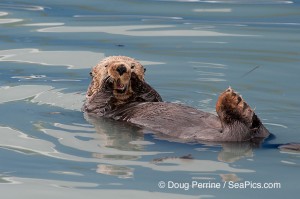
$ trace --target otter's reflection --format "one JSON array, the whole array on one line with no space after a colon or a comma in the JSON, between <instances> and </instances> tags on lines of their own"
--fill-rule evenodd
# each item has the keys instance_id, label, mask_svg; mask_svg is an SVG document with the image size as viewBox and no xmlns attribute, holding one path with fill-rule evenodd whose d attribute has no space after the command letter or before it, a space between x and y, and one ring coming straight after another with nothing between
<instances>
[{"instance_id":1,"label":"otter's reflection","mask_svg":"<svg viewBox=\"0 0 300 199\"><path fill-rule=\"evenodd\" d=\"M249 142L231 142L211 143L202 143L206 145L214 146L218 145L221 146L221 150L218 154L218 160L224 162L228 163L232 163L244 158L250 158L254 156L253 153L253 149L258 148L260 148L263 142L263 139L256 139Z\"/></svg>"},{"instance_id":2,"label":"otter's reflection","mask_svg":"<svg viewBox=\"0 0 300 199\"><path fill-rule=\"evenodd\" d=\"M116 176L120 178L131 178L133 177L133 173L134 169L128 167L115 165L99 164L97 169L97 173L99 173L109 175Z\"/></svg>"},{"instance_id":3,"label":"otter's reflection","mask_svg":"<svg viewBox=\"0 0 300 199\"><path fill-rule=\"evenodd\" d=\"M236 174L220 174L220 176L223 182L229 182L229 181L233 182L237 182L241 180Z\"/></svg>"},{"instance_id":4,"label":"otter's reflection","mask_svg":"<svg viewBox=\"0 0 300 199\"><path fill-rule=\"evenodd\" d=\"M246 158L253 157L253 144L248 142L244 142L240 143L224 143L220 146L222 146L222 149L218 155L218 160L223 162L232 163L243 158Z\"/></svg>"},{"instance_id":5,"label":"otter's reflection","mask_svg":"<svg viewBox=\"0 0 300 199\"><path fill-rule=\"evenodd\" d=\"M94 117L90 115L85 114L84 116L87 121L94 126L95 129L103 143L103 147L110 148L118 149L124 151L144 151L144 145L140 144L144 139L143 132L137 127L121 122L115 121L110 119L98 117ZM99 164L96 171L98 173L109 175L116 176L120 178L133 178L133 168L128 167L124 166L104 164ZM107 154L99 153L92 153L92 157L100 159L130 160L137 160L140 156L128 155Z\"/></svg>"},{"instance_id":6,"label":"otter's reflection","mask_svg":"<svg viewBox=\"0 0 300 199\"><path fill-rule=\"evenodd\" d=\"M224 162L228 163L232 163L240 159L253 157L253 149L258 148L260 148L264 140L263 138L261 139L257 139L253 140L250 142L207 142L203 141L196 143L197 147L199 143L203 145L200 147L195 148L196 151L213 151L217 150L218 152L218 160ZM171 138L161 134L156 134L154 137L161 140L166 140L170 141L175 142L185 143L184 141L177 139ZM187 143L188 144L194 145L194 143ZM220 149L221 146L221 151Z\"/></svg>"},{"instance_id":7,"label":"otter's reflection","mask_svg":"<svg viewBox=\"0 0 300 199\"><path fill-rule=\"evenodd\" d=\"M94 127L96 131L99 135L101 140L104 141L104 147L111 148L113 148L125 151L141 151L144 149L144 145L140 144L139 143L138 145L139 141L143 141L144 139L143 133L140 128L130 125L127 123L116 121L109 119L101 117L94 117L90 115L85 114L84 116L87 121L94 126ZM97 157L97 155L94 156Z\"/></svg>"}]
</instances>

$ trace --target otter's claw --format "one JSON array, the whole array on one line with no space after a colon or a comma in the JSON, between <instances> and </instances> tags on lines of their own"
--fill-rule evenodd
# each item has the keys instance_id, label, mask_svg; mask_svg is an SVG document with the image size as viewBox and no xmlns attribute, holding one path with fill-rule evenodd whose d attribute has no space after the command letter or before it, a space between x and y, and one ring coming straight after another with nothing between
<instances>
[{"instance_id":1,"label":"otter's claw","mask_svg":"<svg viewBox=\"0 0 300 199\"><path fill-rule=\"evenodd\" d=\"M244 123L246 126L251 127L253 122L254 112L251 108L244 100L241 95L240 95L236 92L230 87L224 91L219 97L216 106L216 111L218 114L221 120L222 121L227 124L230 124L238 121L239 122Z\"/></svg>"}]
</instances>

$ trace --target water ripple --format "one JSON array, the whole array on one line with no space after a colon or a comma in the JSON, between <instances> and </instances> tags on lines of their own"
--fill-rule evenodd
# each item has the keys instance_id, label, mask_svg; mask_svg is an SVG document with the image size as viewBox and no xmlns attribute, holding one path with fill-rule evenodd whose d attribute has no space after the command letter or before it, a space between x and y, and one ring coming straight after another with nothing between
<instances>
[{"instance_id":1,"label":"water ripple","mask_svg":"<svg viewBox=\"0 0 300 199\"><path fill-rule=\"evenodd\" d=\"M33 49L30 48L26 49L14 49L4 50L0 51L0 57L1 55L0 61L6 61L21 62L39 64L43 65L60 66L68 66L69 70L70 69L91 68L91 66L95 65L97 62L105 57L103 53L97 53L85 51L42 51L38 49ZM87 59L82 59L84 57Z\"/></svg>"},{"instance_id":2,"label":"water ripple","mask_svg":"<svg viewBox=\"0 0 300 199\"><path fill-rule=\"evenodd\" d=\"M177 36L178 37L197 37L201 36L203 37L208 36L212 37L221 36L256 36L254 35L249 35L235 34L223 33L215 31L203 30L196 30L190 29L192 30L178 29L173 29L177 26L169 25L133 25L129 26L65 26L45 28L36 30L39 32L56 33L95 33L100 32L104 33L121 35L132 36L155 37Z\"/></svg>"},{"instance_id":3,"label":"water ripple","mask_svg":"<svg viewBox=\"0 0 300 199\"><path fill-rule=\"evenodd\" d=\"M285 0L156 0L159 1L174 2L178 2L195 3L195 2L202 3L221 4L290 4L294 3L293 1Z\"/></svg>"},{"instance_id":4,"label":"water ripple","mask_svg":"<svg viewBox=\"0 0 300 199\"><path fill-rule=\"evenodd\" d=\"M23 21L23 19L0 19L0 24L6 24L15 23Z\"/></svg>"},{"instance_id":5,"label":"water ripple","mask_svg":"<svg viewBox=\"0 0 300 199\"><path fill-rule=\"evenodd\" d=\"M33 5L29 5L13 4L8 4L0 3L0 8L5 9L10 9L21 10L36 11L42 11L46 8L45 7Z\"/></svg>"},{"instance_id":6,"label":"water ripple","mask_svg":"<svg viewBox=\"0 0 300 199\"><path fill-rule=\"evenodd\" d=\"M77 18L109 18L107 19L116 18L120 18L122 19L127 18L131 18L144 19L142 18L151 19L158 19L175 20L181 20L184 18L180 17L175 17L159 16L155 16L139 15L75 15L72 17Z\"/></svg>"},{"instance_id":7,"label":"water ripple","mask_svg":"<svg viewBox=\"0 0 300 199\"><path fill-rule=\"evenodd\" d=\"M8 13L6 12L0 12L0 17L8 15Z\"/></svg>"},{"instance_id":8,"label":"water ripple","mask_svg":"<svg viewBox=\"0 0 300 199\"><path fill-rule=\"evenodd\" d=\"M18 86L10 87L8 86L4 87L0 87L1 98L0 99L0 104L3 103L20 100L26 99L28 98L37 96L43 92L51 90L54 87L48 86L30 85L22 85Z\"/></svg>"}]
</instances>

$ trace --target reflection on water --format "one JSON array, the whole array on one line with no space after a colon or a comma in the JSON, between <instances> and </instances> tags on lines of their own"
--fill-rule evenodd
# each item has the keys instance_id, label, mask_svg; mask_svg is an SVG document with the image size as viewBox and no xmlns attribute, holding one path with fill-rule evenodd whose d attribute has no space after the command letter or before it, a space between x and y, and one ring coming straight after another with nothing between
<instances>
[{"instance_id":1,"label":"reflection on water","mask_svg":"<svg viewBox=\"0 0 300 199\"><path fill-rule=\"evenodd\" d=\"M234 4L244 4L242 3L249 4L290 4L294 3L293 1L283 0L249 0L215 0L156 0L159 1L167 1L184 2L191 2L208 3L213 3L213 4L218 3L225 4L223 3Z\"/></svg>"},{"instance_id":2,"label":"reflection on water","mask_svg":"<svg viewBox=\"0 0 300 199\"><path fill-rule=\"evenodd\" d=\"M95 128L96 131L104 142L103 144L105 147L114 148L126 151L143 151L142 145L134 144L131 143L134 141L137 143L137 141L143 140L143 133L139 128L132 126L129 125L125 123L114 121L104 118L96 118L90 117L86 115L86 117L87 121L91 123Z\"/></svg>"},{"instance_id":3,"label":"reflection on water","mask_svg":"<svg viewBox=\"0 0 300 199\"><path fill-rule=\"evenodd\" d=\"M41 51L37 49L12 49L0 51L0 56L2 56L1 61L26 62L36 64L46 65L61 66L67 66L70 68L90 68L96 63L100 60L104 58L104 53L97 53L82 51ZM83 60L82 57L84 57L88 60Z\"/></svg>"},{"instance_id":4,"label":"reflection on water","mask_svg":"<svg viewBox=\"0 0 300 199\"><path fill-rule=\"evenodd\" d=\"M43 11L45 8L41 6L30 5L20 4L3 3L0 3L0 8L3 9L9 9L20 10L35 11Z\"/></svg>"},{"instance_id":5,"label":"reflection on water","mask_svg":"<svg viewBox=\"0 0 300 199\"><path fill-rule=\"evenodd\" d=\"M243 158L253 157L253 144L251 143L246 142L244 143L226 143L222 144L222 149L218 156L218 160L226 162L231 162L231 163Z\"/></svg>"},{"instance_id":6,"label":"reflection on water","mask_svg":"<svg viewBox=\"0 0 300 199\"><path fill-rule=\"evenodd\" d=\"M79 0L64 2L59 0L45 1L4 1L0 3L0 138L0 188L2 198L18 198L21 192L24 198L36 196L43 198L87 197L96 198L100 195L105 198L154 198L252 198L254 191L258 198L280 198L299 195L298 187L300 156L292 147L276 149L277 144L300 142L298 134L299 106L299 66L300 62L299 35L299 2L283 0L235 0L231 1L173 0L124 1L118 0L105 1ZM216 99L220 92L230 85L242 94L256 111L276 138L265 143L184 143L155 135L148 131L120 122L83 115L80 111L90 79L88 75L91 67L108 55L127 55L138 59L147 68L146 79L162 96L164 100L183 104L214 113ZM281 190L225 189L195 189L191 190L159 188L156 184L161 181L188 182L194 180L205 182L281 182ZM256 70L247 73L257 66Z\"/></svg>"},{"instance_id":7,"label":"reflection on water","mask_svg":"<svg viewBox=\"0 0 300 199\"><path fill-rule=\"evenodd\" d=\"M128 167L113 165L109 165L99 164L97 169L97 173L99 173L109 175L116 176L120 178L133 178L134 174L133 173L133 169Z\"/></svg>"},{"instance_id":8,"label":"reflection on water","mask_svg":"<svg viewBox=\"0 0 300 199\"><path fill-rule=\"evenodd\" d=\"M19 85L21 86L9 87L0 87L1 96L0 101L0 103L4 103L6 102L20 100L35 96L45 91L52 89L52 87L48 86L43 86L25 85ZM23 92L24 91L26 92Z\"/></svg>"},{"instance_id":9,"label":"reflection on water","mask_svg":"<svg viewBox=\"0 0 300 199\"><path fill-rule=\"evenodd\" d=\"M203 36L201 37L210 36L253 36L251 35L245 35L229 34L217 32L206 30L182 30L178 29L172 30L164 30L167 28L175 28L175 26L170 26L154 25L150 26L142 25L137 26L82 26L72 27L64 26L39 29L38 32L44 32L67 33L93 33L102 32L110 34L119 34L129 36L134 36L141 37L139 36L150 37L170 37L168 36L175 37L173 36L180 37L182 36L187 37L196 37Z\"/></svg>"}]
</instances>

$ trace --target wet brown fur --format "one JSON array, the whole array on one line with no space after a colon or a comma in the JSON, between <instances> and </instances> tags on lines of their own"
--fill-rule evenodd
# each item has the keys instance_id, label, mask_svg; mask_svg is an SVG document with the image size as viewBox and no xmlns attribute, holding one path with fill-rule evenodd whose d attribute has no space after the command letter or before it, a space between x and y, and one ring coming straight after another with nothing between
<instances>
[{"instance_id":1,"label":"wet brown fur","mask_svg":"<svg viewBox=\"0 0 300 199\"><path fill-rule=\"evenodd\" d=\"M245 102L243 98L230 87L221 93L216 104L216 110L218 117L212 114L201 111L194 108L172 103L160 102L161 99L158 93L144 81L144 70L136 70L131 67L132 58L124 58L114 59L110 58L98 66L94 67L93 72L93 79L87 95L87 102L84 107L85 112L95 113L101 116L112 118L112 119L125 121L173 137L189 141L197 141L201 140L212 141L246 141L256 137L267 137L269 133L249 105ZM121 93L116 91L117 83L126 85L126 91ZM120 75L116 69L121 65L126 67L126 72ZM88 107L98 106L100 103L103 107L94 109ZM90 98L91 94L97 97ZM100 110L101 114L96 113Z\"/></svg>"}]
</instances>

